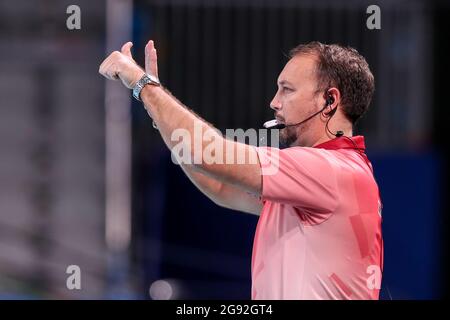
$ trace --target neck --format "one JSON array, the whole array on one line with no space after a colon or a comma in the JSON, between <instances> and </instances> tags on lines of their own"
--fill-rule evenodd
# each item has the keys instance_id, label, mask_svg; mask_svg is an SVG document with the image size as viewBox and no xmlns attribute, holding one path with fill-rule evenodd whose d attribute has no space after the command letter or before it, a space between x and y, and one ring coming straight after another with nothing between
<instances>
[{"instance_id":1,"label":"neck","mask_svg":"<svg viewBox=\"0 0 450 320\"><path fill-rule=\"evenodd\" d=\"M315 146L336 138L334 134L338 131L342 131L344 136L349 137L353 137L353 127L352 123L339 114L335 114L333 118L328 121L328 131L326 127L328 118L322 119L313 120L313 122L310 126L297 128L297 140L289 146L294 146L313 147Z\"/></svg>"},{"instance_id":2,"label":"neck","mask_svg":"<svg viewBox=\"0 0 450 320\"><path fill-rule=\"evenodd\" d=\"M317 145L321 144L325 142L336 138L336 136L332 134L325 129L325 132L324 132L320 135L314 139L313 139L309 145L313 147ZM352 125L344 125L339 128L335 125L333 126L329 125L329 129L332 133L336 134L337 131L343 131L343 136L352 137L353 135Z\"/></svg>"}]
</instances>

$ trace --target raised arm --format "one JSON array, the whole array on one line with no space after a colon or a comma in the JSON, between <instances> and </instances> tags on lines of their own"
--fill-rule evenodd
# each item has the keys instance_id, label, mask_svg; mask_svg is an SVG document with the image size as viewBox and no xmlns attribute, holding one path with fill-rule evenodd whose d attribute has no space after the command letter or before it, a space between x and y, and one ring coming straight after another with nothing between
<instances>
[{"instance_id":1,"label":"raised arm","mask_svg":"<svg viewBox=\"0 0 450 320\"><path fill-rule=\"evenodd\" d=\"M258 214L261 208L259 197L261 193L261 169L256 151L252 146L227 140L210 125L193 113L161 86L146 85L141 92L140 96L148 113L153 119L166 145L173 151L174 147L181 146L189 153L190 159L197 159L196 149L202 156L212 140L223 148L221 153L226 157L227 153L233 150L234 155L231 162L217 161L219 162L195 161L188 163L182 163L183 169L191 180L198 188L215 202L223 206L233 209ZM100 66L99 72L107 78L114 80L120 79L126 87L131 88L144 74L144 70L138 66L131 56L131 43L127 43L122 47L121 52L113 52ZM146 72L157 76L156 51L151 40L146 47ZM177 130L186 133L190 138L181 142L173 137ZM241 164L235 161L241 155L247 160ZM203 139L205 133L209 133L209 141Z\"/></svg>"}]
</instances>

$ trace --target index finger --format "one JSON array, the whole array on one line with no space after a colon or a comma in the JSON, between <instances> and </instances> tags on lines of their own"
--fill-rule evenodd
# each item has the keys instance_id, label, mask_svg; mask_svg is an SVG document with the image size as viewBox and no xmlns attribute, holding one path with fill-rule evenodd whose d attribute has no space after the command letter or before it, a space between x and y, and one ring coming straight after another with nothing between
<instances>
[{"instance_id":1,"label":"index finger","mask_svg":"<svg viewBox=\"0 0 450 320\"><path fill-rule=\"evenodd\" d=\"M147 44L145 48L145 68L146 72L158 78L158 72L157 57L157 53L153 40L150 40Z\"/></svg>"}]
</instances>

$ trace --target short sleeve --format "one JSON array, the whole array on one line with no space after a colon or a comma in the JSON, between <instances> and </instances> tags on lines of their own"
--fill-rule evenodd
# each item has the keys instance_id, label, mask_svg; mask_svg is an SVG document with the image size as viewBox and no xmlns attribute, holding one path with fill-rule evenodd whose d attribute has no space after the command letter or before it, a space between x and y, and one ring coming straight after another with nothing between
<instances>
[{"instance_id":1,"label":"short sleeve","mask_svg":"<svg viewBox=\"0 0 450 320\"><path fill-rule=\"evenodd\" d=\"M262 175L262 201L267 200L274 202L291 205L305 210L323 213L327 213L334 212L338 204L338 199L339 195L337 185L337 177L339 169L336 161L332 161L333 155L328 150L303 147L295 147L284 149L280 149L268 147L256 147L261 165Z\"/></svg>"}]
</instances>

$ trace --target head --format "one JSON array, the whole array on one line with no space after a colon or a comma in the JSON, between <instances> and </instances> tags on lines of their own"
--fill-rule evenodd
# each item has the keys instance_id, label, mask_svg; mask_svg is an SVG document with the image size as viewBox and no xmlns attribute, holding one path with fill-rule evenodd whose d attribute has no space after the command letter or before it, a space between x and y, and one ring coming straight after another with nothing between
<instances>
[{"instance_id":1,"label":"head","mask_svg":"<svg viewBox=\"0 0 450 320\"><path fill-rule=\"evenodd\" d=\"M334 138L326 129L327 122L332 133L341 130L347 135L351 135L353 127L357 122L368 110L374 91L374 78L365 59L354 49L333 44L328 45L317 42L313 42L298 46L290 51L290 59L278 77L278 90L271 103L271 107L275 112L275 117L281 122L287 124L296 124L317 112L321 112L318 115L298 126L286 127L280 131L280 139L283 144L289 146L313 146L318 142L322 142Z\"/></svg>"}]
</instances>

